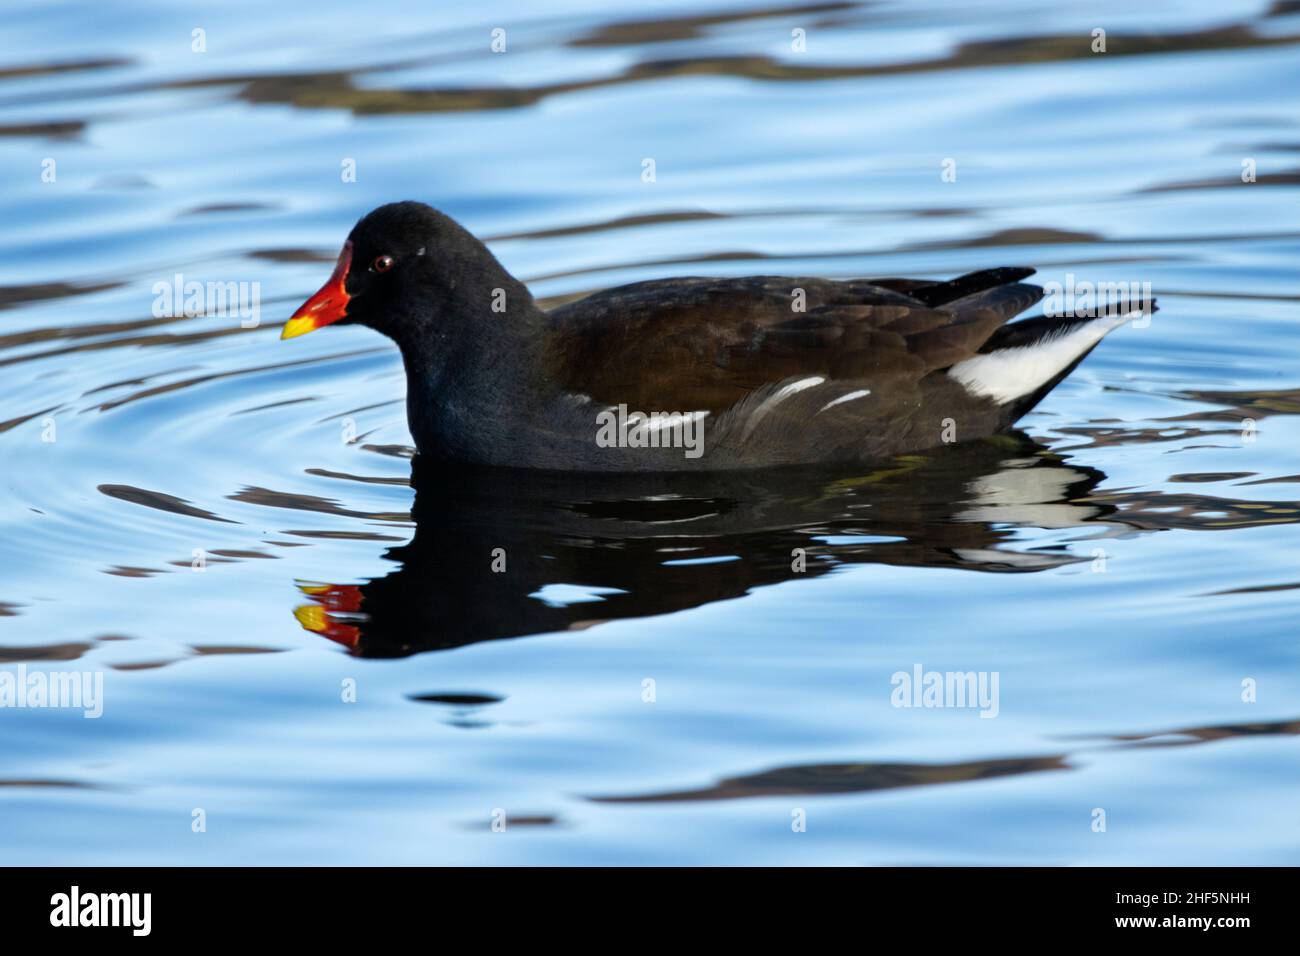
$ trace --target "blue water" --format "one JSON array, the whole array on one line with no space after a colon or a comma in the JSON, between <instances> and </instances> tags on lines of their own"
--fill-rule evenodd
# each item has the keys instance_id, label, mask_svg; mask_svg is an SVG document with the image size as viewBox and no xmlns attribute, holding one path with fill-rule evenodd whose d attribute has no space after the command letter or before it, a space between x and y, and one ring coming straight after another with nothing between
<instances>
[{"instance_id":1,"label":"blue water","mask_svg":"<svg viewBox=\"0 0 1300 956\"><path fill-rule=\"evenodd\" d=\"M1296 340L1300 178L1300 17L1289 3L828 3L767 8L682 2L431 5L398 1L359 21L355 4L40 4L6 18L0 86L0 671L101 675L103 716L68 708L0 708L0 863L1295 864L1298 860L1300 361ZM629 281L677 274L948 275L996 265L1035 265L1041 280L1151 282L1162 311L1113 335L1009 437L838 475L755 476L665 488L493 476L412 489L401 363L389 342L360 327L279 343L278 326L323 280L352 222L377 204L410 197L430 202L464 222L547 302ZM891 677L914 668L998 676L996 717L969 707L895 707ZM227 313L158 315L155 298L177 276L258 289L256 328ZM510 555L504 575L488 570L495 547Z\"/></svg>"}]
</instances>

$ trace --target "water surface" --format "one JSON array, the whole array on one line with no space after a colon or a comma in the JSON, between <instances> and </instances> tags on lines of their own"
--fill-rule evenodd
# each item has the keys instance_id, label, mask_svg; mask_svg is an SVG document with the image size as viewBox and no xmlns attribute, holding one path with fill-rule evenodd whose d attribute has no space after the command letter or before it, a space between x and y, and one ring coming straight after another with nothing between
<instances>
[{"instance_id":1,"label":"water surface","mask_svg":"<svg viewBox=\"0 0 1300 956\"><path fill-rule=\"evenodd\" d=\"M816 3L565 3L440 7L394 1L359 25L353 5L224 3L198 14L152 4L44 4L9 18L0 81L0 457L0 668L103 674L104 716L57 709L0 709L0 861L8 863L232 863L1293 864L1300 860L1296 528L1300 515L1300 364L1296 343L1300 176L1300 18L1293 4ZM407 197L429 201L467 224L547 303L634 280L680 274L948 275L998 265L1035 265L1041 281L1149 281L1162 305L1151 321L1116 333L1012 435L858 469L651 482L424 471L413 489L401 364L392 345L363 328L338 328L282 345L277 326L323 280L352 221L377 204ZM969 708L896 708L891 677L916 667L998 676L997 717ZM225 312L154 308L177 274L188 280L258 284L257 325Z\"/></svg>"}]
</instances>

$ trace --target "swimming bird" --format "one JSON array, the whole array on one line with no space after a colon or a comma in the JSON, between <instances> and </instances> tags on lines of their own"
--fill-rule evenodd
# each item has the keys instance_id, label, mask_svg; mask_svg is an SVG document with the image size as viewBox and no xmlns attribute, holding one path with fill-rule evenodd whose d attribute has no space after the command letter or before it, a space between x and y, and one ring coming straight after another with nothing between
<instances>
[{"instance_id":1,"label":"swimming bird","mask_svg":"<svg viewBox=\"0 0 1300 956\"><path fill-rule=\"evenodd\" d=\"M814 277L666 278L607 289L545 311L482 243L454 220L423 203L408 201L378 206L352 228L328 282L296 311L282 330L286 340L331 324L363 324L395 341L406 369L408 426L422 460L602 473L726 470L802 464L867 462L1002 432L1035 406L1111 331L1142 313L1126 303L1098 314L1009 321L1042 299L1043 289L1023 282L1033 268L990 268L946 281L895 278L835 280Z\"/></svg>"}]
</instances>

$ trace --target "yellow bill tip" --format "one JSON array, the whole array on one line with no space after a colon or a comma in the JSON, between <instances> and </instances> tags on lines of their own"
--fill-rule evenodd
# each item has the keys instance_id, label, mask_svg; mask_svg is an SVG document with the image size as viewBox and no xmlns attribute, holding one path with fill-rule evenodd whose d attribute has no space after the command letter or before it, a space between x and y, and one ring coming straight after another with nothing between
<instances>
[{"instance_id":1,"label":"yellow bill tip","mask_svg":"<svg viewBox=\"0 0 1300 956\"><path fill-rule=\"evenodd\" d=\"M293 338L305 334L314 330L317 326L314 319L310 317L294 317L287 321L283 328L280 338L283 340Z\"/></svg>"},{"instance_id":2,"label":"yellow bill tip","mask_svg":"<svg viewBox=\"0 0 1300 956\"><path fill-rule=\"evenodd\" d=\"M316 633L320 633L326 630L329 625L329 619L325 609L317 605L304 605L295 609L293 613L299 623L305 630Z\"/></svg>"}]
</instances>

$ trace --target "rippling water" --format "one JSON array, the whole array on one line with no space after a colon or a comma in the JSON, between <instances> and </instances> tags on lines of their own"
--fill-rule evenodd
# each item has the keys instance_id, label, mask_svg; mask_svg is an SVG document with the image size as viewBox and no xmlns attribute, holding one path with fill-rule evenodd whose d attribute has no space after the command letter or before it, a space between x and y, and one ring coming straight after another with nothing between
<instances>
[{"instance_id":1,"label":"rippling water","mask_svg":"<svg viewBox=\"0 0 1300 956\"><path fill-rule=\"evenodd\" d=\"M1300 20L1297 4L810 3L770 7L647 1L616 14L602 3L390 4L359 25L354 5L225 3L201 15L155 4L41 4L9 19L0 77L0 463L0 670L103 674L103 717L66 709L0 709L0 861L11 863L1297 863L1300 701L1296 524L1300 519L1300 364L1297 360ZM847 473L799 472L653 482L422 472L414 494L401 364L392 345L363 328L338 328L281 346L277 326L322 281L352 221L376 204L425 199L463 221L548 302L628 281L677 274L947 275L995 265L1037 265L1040 281L1150 281L1163 309L1147 325L1117 332L1010 436ZM969 708L894 707L892 676L917 667L997 676L996 719ZM157 307L160 290L185 281L247 283L258 313Z\"/></svg>"}]
</instances>

